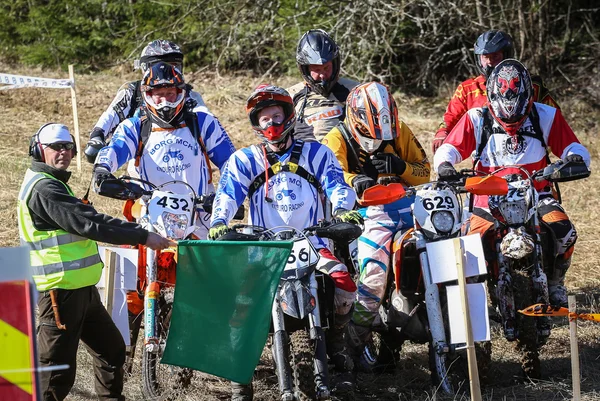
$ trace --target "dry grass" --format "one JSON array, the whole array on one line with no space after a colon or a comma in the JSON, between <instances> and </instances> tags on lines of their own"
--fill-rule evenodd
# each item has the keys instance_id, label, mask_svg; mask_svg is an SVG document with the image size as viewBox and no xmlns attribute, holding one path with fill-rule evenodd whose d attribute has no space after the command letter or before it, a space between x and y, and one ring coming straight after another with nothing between
<instances>
[{"instance_id":1,"label":"dry grass","mask_svg":"<svg viewBox=\"0 0 600 401\"><path fill-rule=\"evenodd\" d=\"M4 221L4 229L0 233L0 246L14 246L18 244L16 216L16 199L19 187L28 164L27 149L29 138L41 124L51 121L63 122L72 127L70 95L68 91L28 89L0 92L0 113L2 117L0 155L1 184L0 201L0 221ZM493 332L493 357L491 381L483 386L484 400L557 400L572 399L568 329L566 320L557 320L557 325L542 353L543 381L523 383L519 378L518 356L502 337L497 326ZM600 210L597 203L600 198L600 176L593 175L585 181L564 184L562 188L565 208L577 226L579 237L573 264L567 275L567 284L575 293L599 293L600 281L600 239L596 236ZM228 131L237 147L245 146L256 141L244 114L245 101L252 88L261 82L270 81L287 87L297 81L298 77L275 79L271 77L250 78L242 74L222 78L205 72L188 74L188 79L203 96L208 105ZM430 387L425 346L409 345L404 348L401 365L393 375L360 375L356 400L445 400ZM88 132L123 82L137 78L137 74L116 70L108 74L77 76L79 114L82 142L86 141ZM445 108L445 100L409 98L396 94L401 116L417 136L429 154L431 139ZM598 343L600 325L586 322L580 325L580 342L583 400L600 400L600 347ZM583 102L563 101L563 111L582 141L591 151L593 161L598 158L599 113L593 111ZM215 400L228 398L229 385L226 381L196 373L191 391L182 400ZM81 350L77 380L69 401L95 400L90 357ZM277 383L270 358L266 352L255 379L256 400L276 400ZM77 195L83 195L91 177L91 166L83 161L83 173L73 175L71 183ZM127 383L125 393L128 399L141 400L139 363ZM92 200L100 211L115 215L120 214L120 203L93 195ZM19 74L63 78L67 76L61 72L22 69ZM582 297L589 307L596 307L595 297ZM0 71L10 71L1 64ZM458 395L455 400L467 400Z\"/></svg>"}]
</instances>

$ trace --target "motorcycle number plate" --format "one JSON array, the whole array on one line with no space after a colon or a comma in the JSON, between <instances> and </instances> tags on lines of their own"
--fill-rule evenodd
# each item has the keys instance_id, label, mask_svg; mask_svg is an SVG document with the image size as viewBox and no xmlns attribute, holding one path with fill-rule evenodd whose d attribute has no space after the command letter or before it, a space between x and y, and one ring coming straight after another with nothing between
<instances>
[{"instance_id":1,"label":"motorcycle number plate","mask_svg":"<svg viewBox=\"0 0 600 401\"><path fill-rule=\"evenodd\" d=\"M318 253L312 243L307 239L303 238L295 241L292 250L290 254L286 265L284 270L289 270L306 268L318 261L319 257Z\"/></svg>"},{"instance_id":2,"label":"motorcycle number plate","mask_svg":"<svg viewBox=\"0 0 600 401\"><path fill-rule=\"evenodd\" d=\"M452 211L459 205L455 195L451 191L445 190L422 190L417 192L416 202L420 202L420 206L429 213L439 210L447 210Z\"/></svg>"},{"instance_id":3,"label":"motorcycle number plate","mask_svg":"<svg viewBox=\"0 0 600 401\"><path fill-rule=\"evenodd\" d=\"M150 200L148 208L151 215L160 215L164 211L177 214L182 214L182 212L191 214L194 205L190 195L176 194L170 192L160 191L154 191Z\"/></svg>"},{"instance_id":4,"label":"motorcycle number plate","mask_svg":"<svg viewBox=\"0 0 600 401\"><path fill-rule=\"evenodd\" d=\"M187 230L192 224L191 220L194 206L191 196L183 194L175 194L171 192L161 191L154 191L152 197L148 203L147 210L150 222L159 233L164 236L175 239L183 239L187 234Z\"/></svg>"},{"instance_id":5,"label":"motorcycle number plate","mask_svg":"<svg viewBox=\"0 0 600 401\"><path fill-rule=\"evenodd\" d=\"M522 180L521 181L511 182L508 183L508 189L509 187L508 193L506 197L507 201L511 202L520 201L525 199L527 191L530 185L529 182L530 181Z\"/></svg>"}]
</instances>

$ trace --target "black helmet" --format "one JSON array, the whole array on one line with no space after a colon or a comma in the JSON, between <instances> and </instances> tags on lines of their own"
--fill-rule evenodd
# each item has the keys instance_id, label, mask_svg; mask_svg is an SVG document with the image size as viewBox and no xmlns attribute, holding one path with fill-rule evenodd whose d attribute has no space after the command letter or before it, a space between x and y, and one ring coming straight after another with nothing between
<instances>
[{"instance_id":1,"label":"black helmet","mask_svg":"<svg viewBox=\"0 0 600 401\"><path fill-rule=\"evenodd\" d=\"M328 33L320 29L314 29L307 32L302 36L298 44L296 54L297 63L304 79L314 91L326 97L329 95L331 89L338 80L340 68L340 62L339 49L334 40L330 37ZM332 74L329 80L317 82L310 76L309 65L324 65L331 60L333 69Z\"/></svg>"},{"instance_id":2,"label":"black helmet","mask_svg":"<svg viewBox=\"0 0 600 401\"><path fill-rule=\"evenodd\" d=\"M531 109L533 102L533 92L530 75L528 71L523 64L514 59L506 59L494 67L487 81L486 89L489 106L492 115L505 130L510 133L515 133L526 119Z\"/></svg>"},{"instance_id":3,"label":"black helmet","mask_svg":"<svg viewBox=\"0 0 600 401\"><path fill-rule=\"evenodd\" d=\"M151 65L144 75L140 87L146 107L149 112L151 118L157 118L161 121L169 125L173 125L178 122L178 118L182 113L184 108L186 95L186 86L183 74L175 67L164 62L160 62ZM155 89L164 87L173 87L177 88L177 98L173 101L165 101L157 104L153 101L151 92Z\"/></svg>"},{"instance_id":4,"label":"black helmet","mask_svg":"<svg viewBox=\"0 0 600 401\"><path fill-rule=\"evenodd\" d=\"M168 63L176 67L181 72L183 72L183 54L179 45L167 40L154 40L147 45L142 51L139 62L143 73L145 74L148 69L155 63L160 61Z\"/></svg>"},{"instance_id":5,"label":"black helmet","mask_svg":"<svg viewBox=\"0 0 600 401\"><path fill-rule=\"evenodd\" d=\"M496 30L489 30L480 35L474 45L474 52L476 64L481 73L488 77L494 67L491 66L483 67L479 56L483 54L488 54L503 51L503 59L514 58L514 46L512 37L508 34L502 31Z\"/></svg>"}]
</instances>

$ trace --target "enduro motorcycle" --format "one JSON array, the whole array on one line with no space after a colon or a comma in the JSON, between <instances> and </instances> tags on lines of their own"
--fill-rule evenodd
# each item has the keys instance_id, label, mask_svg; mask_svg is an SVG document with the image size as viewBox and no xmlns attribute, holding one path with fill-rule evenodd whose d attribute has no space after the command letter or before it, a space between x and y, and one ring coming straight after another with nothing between
<instances>
[{"instance_id":1,"label":"enduro motorcycle","mask_svg":"<svg viewBox=\"0 0 600 401\"><path fill-rule=\"evenodd\" d=\"M290 227L281 227L276 230L267 230L261 227L238 224L231 227L235 230L226 234L218 240L228 240L293 241L293 248L282 274L273 305L271 334L272 338L272 352L282 401L323 399L330 399L330 393L325 336L325 331L334 324L334 284L328 275L316 270L319 254L309 239L313 235L331 239L337 243L346 245L361 234L362 229L354 224L342 222L321 222L320 224L300 231Z\"/></svg>"},{"instance_id":2,"label":"enduro motorcycle","mask_svg":"<svg viewBox=\"0 0 600 401\"><path fill-rule=\"evenodd\" d=\"M365 206L388 204L406 196L415 198L412 208L414 227L394 234L391 251L391 268L384 297L379 310L380 323L375 325L374 330L379 333L378 345L365 348L361 357L369 365L384 368L394 364L402 344L406 341L429 344L429 364L433 385L448 394L455 394L466 370L466 356L458 353L455 345L450 344L446 294L446 286L454 282L438 284L433 282L426 244L460 236L463 223L463 207L461 193L480 194L501 193L503 189L490 186L486 180L473 177L466 179L466 183L437 181L406 188L400 183L379 184L365 190L361 204ZM490 343L477 343L479 368L484 368L491 352ZM457 367L462 365L465 370L462 375L458 374ZM455 361L459 356L465 363ZM463 170L464 175L471 170Z\"/></svg>"},{"instance_id":3,"label":"enduro motorcycle","mask_svg":"<svg viewBox=\"0 0 600 401\"><path fill-rule=\"evenodd\" d=\"M160 363L165 348L171 317L174 295L175 281L176 249L157 251L144 247L140 250L139 265L145 267L145 277L139 277L138 290L144 293L143 322L144 330L144 346L142 352L142 391L146 400L171 399L190 384L193 374L191 369L181 368ZM173 180L157 186L147 181L132 177L124 176L117 179L104 180L97 192L101 195L127 201L128 210L124 213L132 221L134 217L148 232L156 232L169 239L178 240L189 239L197 228L193 224L198 206L210 213L214 196L198 196L193 188L183 181ZM133 360L138 333L140 326L138 317L134 316L131 332L131 349L128 357L130 366ZM173 192L167 188L174 185L187 187L187 194ZM236 215L236 219L243 218L244 209L240 209ZM151 189L144 189L139 184Z\"/></svg>"},{"instance_id":4,"label":"enduro motorcycle","mask_svg":"<svg viewBox=\"0 0 600 401\"><path fill-rule=\"evenodd\" d=\"M544 316L533 318L515 313L535 303L549 304L548 285L546 273L548 269L546 257L552 250L553 241L549 230L545 230L538 215L539 196L534 186L534 181L562 182L586 178L590 173L585 164L569 163L558 161L530 175L524 168L517 166L507 166L494 172L490 176L505 180L508 186L508 193L504 195L489 196L488 203L490 212L494 218L493 239L493 247L495 259L491 265L490 287L494 290L492 300L499 312L505 338L509 341L516 341L517 348L522 354L522 368L527 377L540 378L540 367L539 352L549 336L551 329L550 317Z\"/></svg>"}]
</instances>

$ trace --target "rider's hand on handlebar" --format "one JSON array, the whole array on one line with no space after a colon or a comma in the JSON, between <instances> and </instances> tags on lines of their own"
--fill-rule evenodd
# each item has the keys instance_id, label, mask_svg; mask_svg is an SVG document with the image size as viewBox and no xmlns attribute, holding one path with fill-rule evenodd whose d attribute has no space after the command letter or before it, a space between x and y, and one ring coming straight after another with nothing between
<instances>
[{"instance_id":1,"label":"rider's hand on handlebar","mask_svg":"<svg viewBox=\"0 0 600 401\"><path fill-rule=\"evenodd\" d=\"M366 189L375 185L377 182L373 179L365 175L357 175L352 181L352 185L358 197L361 197L363 193Z\"/></svg>"},{"instance_id":2,"label":"rider's hand on handlebar","mask_svg":"<svg viewBox=\"0 0 600 401\"><path fill-rule=\"evenodd\" d=\"M227 233L231 231L232 229L225 224L221 223L219 223L210 228L208 235L208 239L211 240L215 240Z\"/></svg>"},{"instance_id":3,"label":"rider's hand on handlebar","mask_svg":"<svg viewBox=\"0 0 600 401\"><path fill-rule=\"evenodd\" d=\"M571 154L567 156L566 156L564 160L566 162L579 163L577 164L584 163L584 160L582 156L577 154Z\"/></svg>"},{"instance_id":4,"label":"rider's hand on handlebar","mask_svg":"<svg viewBox=\"0 0 600 401\"><path fill-rule=\"evenodd\" d=\"M377 170L381 174L395 174L399 175L403 174L406 168L406 163L398 156L394 154L390 153L379 153L371 156L371 161L373 165Z\"/></svg>"},{"instance_id":5,"label":"rider's hand on handlebar","mask_svg":"<svg viewBox=\"0 0 600 401\"><path fill-rule=\"evenodd\" d=\"M145 245L149 248L156 250L161 250L167 248L171 246L176 246L177 244L175 241L165 238L153 232L149 232Z\"/></svg>"},{"instance_id":6,"label":"rider's hand on handlebar","mask_svg":"<svg viewBox=\"0 0 600 401\"><path fill-rule=\"evenodd\" d=\"M441 181L454 181L458 180L462 177L456 170L452 164L448 162L444 162L439 165L437 172L438 172L438 179Z\"/></svg>"},{"instance_id":7,"label":"rider's hand on handlebar","mask_svg":"<svg viewBox=\"0 0 600 401\"><path fill-rule=\"evenodd\" d=\"M348 210L339 208L335 210L333 214L334 220L338 220L338 221L350 223L358 225L364 225L364 220L358 211L354 210Z\"/></svg>"},{"instance_id":8,"label":"rider's hand on handlebar","mask_svg":"<svg viewBox=\"0 0 600 401\"><path fill-rule=\"evenodd\" d=\"M93 171L95 184L99 187L102 182L107 179L116 179L116 177L110 172L108 168L102 165L95 165L94 169Z\"/></svg>"}]
</instances>

